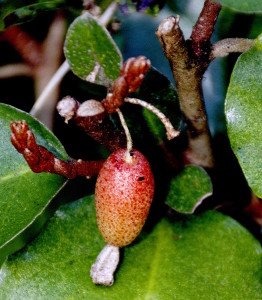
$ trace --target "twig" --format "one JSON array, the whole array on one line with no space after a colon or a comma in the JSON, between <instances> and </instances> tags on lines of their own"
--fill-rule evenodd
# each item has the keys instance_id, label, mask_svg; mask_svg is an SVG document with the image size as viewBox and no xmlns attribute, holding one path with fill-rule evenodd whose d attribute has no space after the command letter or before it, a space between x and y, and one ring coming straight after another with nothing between
<instances>
[{"instance_id":1,"label":"twig","mask_svg":"<svg viewBox=\"0 0 262 300\"><path fill-rule=\"evenodd\" d=\"M49 81L60 65L63 53L63 48L65 32L65 28L66 26L64 17L61 13L57 13L49 27L47 35L45 39L42 44L42 50L43 62L40 68L37 68L36 73L35 88L35 92L37 98L40 95ZM54 105L52 105L53 109L54 111ZM55 93L57 94L58 89Z\"/></svg>"},{"instance_id":2,"label":"twig","mask_svg":"<svg viewBox=\"0 0 262 300\"><path fill-rule=\"evenodd\" d=\"M126 141L125 134L119 131L115 128L110 120L108 115L105 110L104 106L99 101L93 100L87 100L81 104L72 98L68 96L63 99L58 103L57 108L60 115L65 118L66 122L70 121L83 130L87 134L110 151L114 151L120 148L126 148Z\"/></svg>"},{"instance_id":3,"label":"twig","mask_svg":"<svg viewBox=\"0 0 262 300\"><path fill-rule=\"evenodd\" d=\"M242 38L227 38L229 39L224 39L220 41L219 41L212 45L212 49L210 55L210 61L218 57L224 57L230 54L231 53L237 52L242 53L247 51L253 47L255 43L255 40Z\"/></svg>"},{"instance_id":4,"label":"twig","mask_svg":"<svg viewBox=\"0 0 262 300\"><path fill-rule=\"evenodd\" d=\"M70 69L69 65L68 64L66 60L59 68L48 83L37 100L34 104L30 112L31 115L34 116L39 115L46 104L46 102L49 96L52 92L55 87L60 83L65 75Z\"/></svg>"},{"instance_id":5,"label":"twig","mask_svg":"<svg viewBox=\"0 0 262 300\"><path fill-rule=\"evenodd\" d=\"M210 139L210 135L209 131L201 86L201 77L194 63L190 59L189 53L182 32L178 26L179 18L173 17L169 17L163 21L156 31L156 34L162 46L164 52L171 66L177 87L181 108L183 112L188 129L189 150L187 154L187 159L193 163L207 167L213 167L213 158Z\"/></svg>"},{"instance_id":6,"label":"twig","mask_svg":"<svg viewBox=\"0 0 262 300\"><path fill-rule=\"evenodd\" d=\"M127 149L125 157L126 162L131 163L133 159L131 154L133 147L133 143L131 135L127 125L124 117L120 109L118 107L117 112L119 116L120 120L120 121L125 133L127 142L126 149Z\"/></svg>"},{"instance_id":7,"label":"twig","mask_svg":"<svg viewBox=\"0 0 262 300\"><path fill-rule=\"evenodd\" d=\"M61 175L66 177L72 179L78 176L85 176L89 178L98 174L103 164L103 161L90 161L76 160L64 161L58 158L52 153L48 150L42 146L37 144L35 140L34 134L30 131L28 125L24 120L19 122L11 122L11 128L12 132L11 137L11 142L18 152L22 154L27 162L32 171L36 173L45 172Z\"/></svg>"},{"instance_id":8,"label":"twig","mask_svg":"<svg viewBox=\"0 0 262 300\"><path fill-rule=\"evenodd\" d=\"M129 103L139 105L146 108L147 109L154 113L159 119L162 122L166 129L168 141L176 137L180 134L180 131L174 129L173 125L171 123L167 117L158 109L154 106L149 103L139 99L133 98L125 98L124 101Z\"/></svg>"},{"instance_id":9,"label":"twig","mask_svg":"<svg viewBox=\"0 0 262 300\"><path fill-rule=\"evenodd\" d=\"M262 226L262 199L258 198L253 192L252 194L251 201L248 206L245 207L245 213L251 217L261 228Z\"/></svg>"},{"instance_id":10,"label":"twig","mask_svg":"<svg viewBox=\"0 0 262 300\"><path fill-rule=\"evenodd\" d=\"M50 79L56 72L59 67L62 58L65 29L65 20L63 16L58 13L55 17L50 26L48 32L47 36L42 45L42 54L43 60L40 66L35 69L35 81L34 79L35 87L35 94L37 98L43 91L48 83ZM48 101L44 104L39 111L34 110L29 113L41 120L45 125L51 129L53 128L54 116L56 103L58 99L59 95L59 85L60 81L56 81L57 85L53 85L52 92L48 94Z\"/></svg>"},{"instance_id":11,"label":"twig","mask_svg":"<svg viewBox=\"0 0 262 300\"><path fill-rule=\"evenodd\" d=\"M210 48L210 40L219 11L221 6L213 1L206 0L203 9L197 22L193 30L190 40L186 42L182 32L179 27L179 17L170 17L164 20L157 29L156 34L162 46L162 48L170 64L176 84L182 111L185 117L185 121L187 125L188 139L188 148L185 154L186 162L188 162L206 167L212 168L214 165L213 155L211 145L211 140L203 98L201 82L204 73L207 67L210 62L209 58Z\"/></svg>"},{"instance_id":12,"label":"twig","mask_svg":"<svg viewBox=\"0 0 262 300\"><path fill-rule=\"evenodd\" d=\"M113 85L112 89L112 93L109 93L106 98L102 102L107 112L110 114L114 112L123 104L124 100L128 95L128 94L136 91L140 86L144 78L144 76L151 66L151 62L147 58L143 56L139 56L135 58L133 57L128 59L121 68L120 77L116 79Z\"/></svg>"},{"instance_id":13,"label":"twig","mask_svg":"<svg viewBox=\"0 0 262 300\"><path fill-rule=\"evenodd\" d=\"M191 44L192 53L195 58L203 60L208 60L210 49L210 39L212 35L217 18L221 9L221 5L214 1L210 0L206 0L202 10L194 27L190 38Z\"/></svg>"},{"instance_id":14,"label":"twig","mask_svg":"<svg viewBox=\"0 0 262 300\"><path fill-rule=\"evenodd\" d=\"M4 79L19 76L32 76L33 74L32 70L27 64L21 63L19 64L10 64L0 67L0 79Z\"/></svg>"},{"instance_id":15,"label":"twig","mask_svg":"<svg viewBox=\"0 0 262 300\"><path fill-rule=\"evenodd\" d=\"M43 44L40 45L39 43L25 32L18 26L14 26L7 29L4 33L5 39L14 46L14 47L20 54L24 60L28 64L28 68L31 67L31 74L34 80L36 97L37 98L59 66L62 55L62 49L64 37L65 22L63 17L59 14L56 15L50 27L46 38ZM53 116L55 109L55 104L57 100L59 91L57 85L60 81L56 81L56 85L52 85L52 93L45 93L50 90L50 86L44 92L44 96L48 98L49 101L43 106L42 102L43 98L40 98L40 106L36 105L39 111L34 107L32 111L32 115L36 116L50 128L52 128ZM24 72L26 71L29 75L29 69L22 68L19 64L19 70ZM7 75L11 76L10 69Z\"/></svg>"},{"instance_id":16,"label":"twig","mask_svg":"<svg viewBox=\"0 0 262 300\"><path fill-rule=\"evenodd\" d=\"M4 32L4 38L17 50L24 60L26 62L32 67L35 67L42 63L42 58L42 54L41 56L42 50L41 46L39 43L26 33L18 26L14 26L7 28Z\"/></svg>"},{"instance_id":17,"label":"twig","mask_svg":"<svg viewBox=\"0 0 262 300\"><path fill-rule=\"evenodd\" d=\"M114 151L120 148L125 148L128 140L128 134L126 135L127 141L124 134L116 129L110 120L108 115L115 112L119 113L118 109L123 103L128 94L137 90L143 81L145 73L147 72L151 64L144 56L139 56L137 57L128 59L121 69L120 76L114 83L112 89L112 93L108 93L107 97L101 102L94 100L88 100L80 105L77 101L70 97L67 97L63 99L58 103L57 108L60 115L65 118L66 123L71 120L87 134L95 140L106 147L109 151ZM128 143L128 147L132 148L132 143ZM122 127L127 131L126 130L125 126Z\"/></svg>"},{"instance_id":18,"label":"twig","mask_svg":"<svg viewBox=\"0 0 262 300\"><path fill-rule=\"evenodd\" d=\"M119 6L119 4L115 1L111 3L99 18L99 23L104 26L105 26L109 23Z\"/></svg>"}]
</instances>

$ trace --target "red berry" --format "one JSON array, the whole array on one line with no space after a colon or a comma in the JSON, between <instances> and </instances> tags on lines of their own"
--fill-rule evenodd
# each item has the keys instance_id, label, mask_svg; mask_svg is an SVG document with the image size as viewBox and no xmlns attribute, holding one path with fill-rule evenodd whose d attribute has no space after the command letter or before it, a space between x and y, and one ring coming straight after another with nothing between
<instances>
[{"instance_id":1,"label":"red berry","mask_svg":"<svg viewBox=\"0 0 262 300\"><path fill-rule=\"evenodd\" d=\"M98 227L104 239L108 244L120 247L130 244L139 234L147 218L154 194L154 178L149 164L146 158L137 150L132 151L130 161L126 159L127 149L120 149L111 154L105 162L98 176L96 185L95 194L96 212Z\"/></svg>"}]
</instances>

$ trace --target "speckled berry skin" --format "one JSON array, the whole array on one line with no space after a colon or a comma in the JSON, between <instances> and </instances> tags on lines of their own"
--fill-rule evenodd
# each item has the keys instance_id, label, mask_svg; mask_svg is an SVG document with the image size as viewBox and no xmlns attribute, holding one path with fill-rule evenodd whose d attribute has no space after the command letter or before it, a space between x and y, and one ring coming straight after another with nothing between
<instances>
[{"instance_id":1,"label":"speckled berry skin","mask_svg":"<svg viewBox=\"0 0 262 300\"><path fill-rule=\"evenodd\" d=\"M105 162L99 173L96 184L95 197L96 212L98 227L105 241L109 244L114 246L123 247L131 243L139 234L147 218L154 194L154 178L149 164L146 158L137 150L132 151L132 158L131 162L126 162L126 149L120 149L111 154Z\"/></svg>"}]
</instances>

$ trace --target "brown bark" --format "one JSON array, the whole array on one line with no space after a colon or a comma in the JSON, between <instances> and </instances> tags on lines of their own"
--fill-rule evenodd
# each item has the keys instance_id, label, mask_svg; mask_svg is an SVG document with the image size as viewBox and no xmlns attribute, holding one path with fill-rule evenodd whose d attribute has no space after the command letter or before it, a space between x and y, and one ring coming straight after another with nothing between
<instances>
[{"instance_id":1,"label":"brown bark","mask_svg":"<svg viewBox=\"0 0 262 300\"><path fill-rule=\"evenodd\" d=\"M93 100L87 100L81 104L77 102L77 101L70 97L66 97L59 102L57 106L58 111L61 116L65 118L66 122L70 121L80 128L88 135L96 141L112 152L120 148L126 148L126 138L124 133L119 131L114 127L112 122L110 121L109 116L105 110L104 106L99 101Z\"/></svg>"},{"instance_id":2,"label":"brown bark","mask_svg":"<svg viewBox=\"0 0 262 300\"><path fill-rule=\"evenodd\" d=\"M187 126L188 140L188 148L185 154L185 162L199 165L210 168L214 167L214 162L211 144L211 140L203 97L202 87L201 84L203 75L210 62L210 57L211 46L210 39L213 32L215 23L222 5L210 0L206 0L201 13L193 29L190 39L186 42L179 26L179 17L170 17L164 20L157 29L156 34L161 44L163 50L170 64L176 84L182 111L185 117L185 121Z\"/></svg>"}]
</instances>

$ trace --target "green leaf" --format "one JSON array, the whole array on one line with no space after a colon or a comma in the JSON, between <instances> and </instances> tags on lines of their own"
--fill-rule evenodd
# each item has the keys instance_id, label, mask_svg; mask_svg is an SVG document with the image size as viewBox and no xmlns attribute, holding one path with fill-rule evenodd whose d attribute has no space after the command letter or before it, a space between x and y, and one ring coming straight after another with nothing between
<instances>
[{"instance_id":1,"label":"green leaf","mask_svg":"<svg viewBox=\"0 0 262 300\"><path fill-rule=\"evenodd\" d=\"M179 129L182 121L181 116L182 116L179 102L178 97L176 91L174 87L168 79L162 74L154 68L152 66L146 74L142 84L137 93L135 93L135 97L146 101L152 104L168 117L175 129ZM143 109L143 115L146 120L151 133L157 141L162 142L160 141L166 140L166 132L165 128L159 119L150 111L146 109Z\"/></svg>"},{"instance_id":2,"label":"green leaf","mask_svg":"<svg viewBox=\"0 0 262 300\"><path fill-rule=\"evenodd\" d=\"M94 198L91 196L61 207L38 238L23 250L9 258L2 268L0 274L0 299L116 299L202 299L260 299L262 287L261 276L262 248L256 239L245 229L234 220L217 212L213 211L197 216L191 216L184 220L171 223L164 219L154 227L152 231L148 233L144 232L136 242L122 250L123 254L121 264L116 273L114 286L110 287L95 286L91 281L90 275L90 268L96 257L105 244L98 231L95 217Z\"/></svg>"},{"instance_id":3,"label":"green leaf","mask_svg":"<svg viewBox=\"0 0 262 300\"><path fill-rule=\"evenodd\" d=\"M91 72L97 73L95 83L107 86L108 87L119 77L122 60L121 53L107 30L102 26L89 14L87 13L79 17L72 23L67 32L64 50L66 58L73 72L82 79L89 81L89 77Z\"/></svg>"},{"instance_id":4,"label":"green leaf","mask_svg":"<svg viewBox=\"0 0 262 300\"><path fill-rule=\"evenodd\" d=\"M63 147L53 134L40 123L27 114L8 105L0 104L0 179L0 191L1 189L0 202L0 260L7 255L19 249L38 231L45 221L47 217L45 213L53 198L63 186L66 181L63 177L46 173L36 174L31 171L22 155L18 153L11 143L10 138L11 131L10 126L10 121L26 120L34 133L38 143L44 146L61 158L67 159L68 157Z\"/></svg>"},{"instance_id":5,"label":"green leaf","mask_svg":"<svg viewBox=\"0 0 262 300\"><path fill-rule=\"evenodd\" d=\"M9 26L16 24L19 24L24 22L29 21L36 17L39 13L50 10L54 10L63 7L67 5L76 7L80 7L81 1L76 1L64 0L40 0L34 1L18 0L14 1L6 0L0 0L0 29L4 29Z\"/></svg>"},{"instance_id":6,"label":"green leaf","mask_svg":"<svg viewBox=\"0 0 262 300\"><path fill-rule=\"evenodd\" d=\"M221 5L231 8L231 9L246 13L261 13L262 11L262 2L257 0L247 0L243 1L235 0L217 0L217 2L221 3Z\"/></svg>"},{"instance_id":7,"label":"green leaf","mask_svg":"<svg viewBox=\"0 0 262 300\"><path fill-rule=\"evenodd\" d=\"M206 172L201 167L193 166L186 166L176 177L171 180L169 191L166 202L167 206L168 205L175 210L181 213L193 213L197 207L201 204L203 200L212 195L212 183L210 178Z\"/></svg>"},{"instance_id":8,"label":"green leaf","mask_svg":"<svg viewBox=\"0 0 262 300\"><path fill-rule=\"evenodd\" d=\"M262 54L262 41L261 35L257 40L256 46L249 51L241 55L235 65L231 78L226 97L225 111L226 115L228 133L232 149L237 157L249 185L258 197L262 197L262 121L261 117L262 113Z\"/></svg>"}]
</instances>

